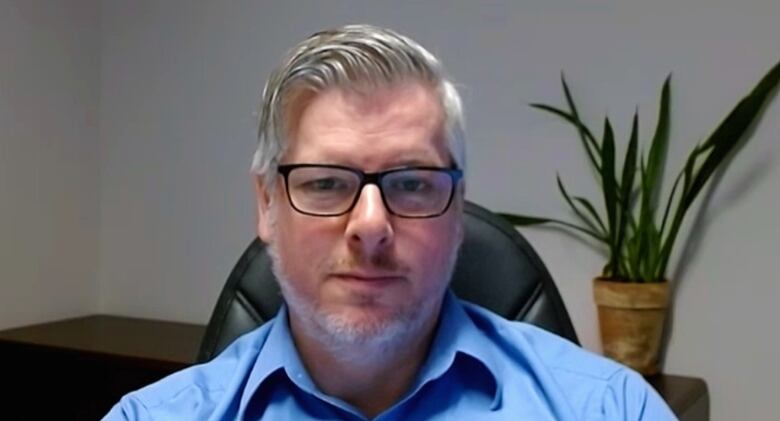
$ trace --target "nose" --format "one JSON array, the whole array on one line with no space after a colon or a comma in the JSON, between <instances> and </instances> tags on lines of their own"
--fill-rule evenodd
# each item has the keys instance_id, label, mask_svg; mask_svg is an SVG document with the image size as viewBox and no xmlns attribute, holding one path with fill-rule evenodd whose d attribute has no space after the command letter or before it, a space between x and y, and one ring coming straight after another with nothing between
<instances>
[{"instance_id":1,"label":"nose","mask_svg":"<svg viewBox=\"0 0 780 421\"><path fill-rule=\"evenodd\" d=\"M385 206L379 188L375 185L367 184L359 194L358 201L350 212L345 234L349 245L363 257L372 257L392 243L394 233L390 218L392 218Z\"/></svg>"}]
</instances>

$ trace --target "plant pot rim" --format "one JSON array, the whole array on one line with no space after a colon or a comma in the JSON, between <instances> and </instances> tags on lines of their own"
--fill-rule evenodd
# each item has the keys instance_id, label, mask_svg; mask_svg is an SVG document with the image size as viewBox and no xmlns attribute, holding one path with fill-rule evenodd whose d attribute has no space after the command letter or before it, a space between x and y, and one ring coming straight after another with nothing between
<instances>
[{"instance_id":1,"label":"plant pot rim","mask_svg":"<svg viewBox=\"0 0 780 421\"><path fill-rule=\"evenodd\" d=\"M668 279L664 278L660 280L644 281L640 281L628 279L618 278L611 278L600 276L594 277L594 282L600 282L622 284L667 284L669 283Z\"/></svg>"},{"instance_id":2,"label":"plant pot rim","mask_svg":"<svg viewBox=\"0 0 780 421\"><path fill-rule=\"evenodd\" d=\"M629 309L664 309L668 306L669 298L669 282L649 282L645 283L613 281L595 278L593 282L593 286L594 300L598 306Z\"/></svg>"}]
</instances>

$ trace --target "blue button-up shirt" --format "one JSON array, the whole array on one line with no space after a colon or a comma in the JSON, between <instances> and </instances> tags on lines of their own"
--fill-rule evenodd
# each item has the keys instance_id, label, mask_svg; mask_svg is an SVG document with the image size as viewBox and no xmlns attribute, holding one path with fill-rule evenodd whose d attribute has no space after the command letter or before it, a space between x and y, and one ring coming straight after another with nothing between
<instances>
[{"instance_id":1,"label":"blue button-up shirt","mask_svg":"<svg viewBox=\"0 0 780 421\"><path fill-rule=\"evenodd\" d=\"M443 304L440 322L428 356L413 385L403 398L375 418L380 420L676 420L665 403L640 375L607 359L591 353L566 340L526 323L508 321L483 308L459 300L449 291ZM288 323L286 308L282 307L278 315L266 324L239 338L211 362L191 367L123 397L104 419L121 420L360 420L367 419L354 406L320 391L306 370L293 343Z\"/></svg>"}]
</instances>

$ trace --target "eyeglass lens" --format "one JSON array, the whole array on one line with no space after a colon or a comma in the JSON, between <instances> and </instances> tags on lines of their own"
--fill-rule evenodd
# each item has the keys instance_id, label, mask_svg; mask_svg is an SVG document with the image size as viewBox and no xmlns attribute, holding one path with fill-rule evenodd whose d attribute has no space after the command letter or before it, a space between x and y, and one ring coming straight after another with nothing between
<instances>
[{"instance_id":1,"label":"eyeglass lens","mask_svg":"<svg viewBox=\"0 0 780 421\"><path fill-rule=\"evenodd\" d=\"M308 166L295 168L289 173L287 180L290 198L296 208L305 213L321 215L333 215L347 212L352 206L360 192L361 180L359 173L341 168ZM428 169L402 169L387 172L381 176L379 184L386 204L392 212L401 216L417 217L437 214L443 212L451 198L453 180L447 172Z\"/></svg>"}]
</instances>

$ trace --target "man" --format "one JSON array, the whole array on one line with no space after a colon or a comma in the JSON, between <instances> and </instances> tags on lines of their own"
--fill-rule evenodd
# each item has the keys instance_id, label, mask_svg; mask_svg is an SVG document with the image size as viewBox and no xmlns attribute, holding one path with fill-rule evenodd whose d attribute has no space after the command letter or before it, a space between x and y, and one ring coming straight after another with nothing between
<instances>
[{"instance_id":1,"label":"man","mask_svg":"<svg viewBox=\"0 0 780 421\"><path fill-rule=\"evenodd\" d=\"M415 42L390 30L364 25L353 25L315 34L293 49L265 85L260 121L259 143L252 167L257 179L258 234L268 245L286 305L273 320L237 340L211 362L185 370L124 397L105 419L291 419L401 420L476 419L518 420L675 419L661 399L637 374L530 325L505 320L486 310L458 300L447 289L462 238L464 144L460 98L436 58Z\"/></svg>"}]
</instances>

